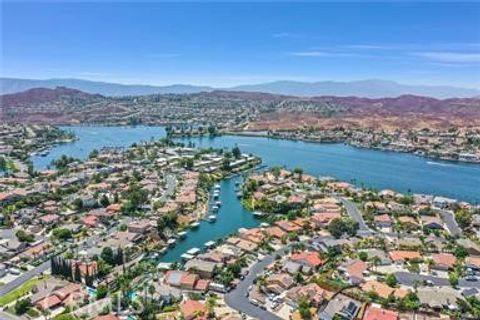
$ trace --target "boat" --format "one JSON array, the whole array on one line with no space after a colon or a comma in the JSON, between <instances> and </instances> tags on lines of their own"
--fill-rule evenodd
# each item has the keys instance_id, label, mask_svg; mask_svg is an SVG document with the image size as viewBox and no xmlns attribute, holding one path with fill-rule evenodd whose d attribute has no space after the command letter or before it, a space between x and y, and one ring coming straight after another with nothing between
<instances>
[{"instance_id":1,"label":"boat","mask_svg":"<svg viewBox=\"0 0 480 320\"><path fill-rule=\"evenodd\" d=\"M215 216L217 215L209 215L207 218L209 222L215 222L217 217Z\"/></svg>"},{"instance_id":2,"label":"boat","mask_svg":"<svg viewBox=\"0 0 480 320\"><path fill-rule=\"evenodd\" d=\"M270 224L263 222L259 225L261 226L259 227L266 228L270 226Z\"/></svg>"},{"instance_id":3,"label":"boat","mask_svg":"<svg viewBox=\"0 0 480 320\"><path fill-rule=\"evenodd\" d=\"M187 232L183 231L179 232L178 231L177 235L179 239L183 239L186 238L187 234Z\"/></svg>"},{"instance_id":4,"label":"boat","mask_svg":"<svg viewBox=\"0 0 480 320\"><path fill-rule=\"evenodd\" d=\"M195 257L187 253L185 253L181 255L181 258L184 260L190 260L194 258Z\"/></svg>"},{"instance_id":5,"label":"boat","mask_svg":"<svg viewBox=\"0 0 480 320\"><path fill-rule=\"evenodd\" d=\"M240 192L237 192L236 194L238 198L242 198L243 196L242 192L238 191Z\"/></svg>"},{"instance_id":6,"label":"boat","mask_svg":"<svg viewBox=\"0 0 480 320\"><path fill-rule=\"evenodd\" d=\"M198 228L200 224L199 222L194 222L190 224L191 228Z\"/></svg>"},{"instance_id":7,"label":"boat","mask_svg":"<svg viewBox=\"0 0 480 320\"><path fill-rule=\"evenodd\" d=\"M235 186L239 186L240 185L240 181L236 181L235 184Z\"/></svg>"},{"instance_id":8,"label":"boat","mask_svg":"<svg viewBox=\"0 0 480 320\"><path fill-rule=\"evenodd\" d=\"M44 151L38 154L42 157L46 157L49 153L48 151Z\"/></svg>"},{"instance_id":9,"label":"boat","mask_svg":"<svg viewBox=\"0 0 480 320\"><path fill-rule=\"evenodd\" d=\"M167 247L165 247L160 250L159 251L160 254L165 254L167 251Z\"/></svg>"},{"instance_id":10,"label":"boat","mask_svg":"<svg viewBox=\"0 0 480 320\"><path fill-rule=\"evenodd\" d=\"M176 241L176 239L172 238L168 239L167 242L168 246L170 246L170 247L175 245Z\"/></svg>"},{"instance_id":11,"label":"boat","mask_svg":"<svg viewBox=\"0 0 480 320\"><path fill-rule=\"evenodd\" d=\"M218 192L214 192L213 194L213 198L214 200L218 199L220 194Z\"/></svg>"},{"instance_id":12,"label":"boat","mask_svg":"<svg viewBox=\"0 0 480 320\"><path fill-rule=\"evenodd\" d=\"M215 212L219 210L219 207L217 205L213 205L215 206L212 206L212 210Z\"/></svg>"},{"instance_id":13,"label":"boat","mask_svg":"<svg viewBox=\"0 0 480 320\"><path fill-rule=\"evenodd\" d=\"M215 184L214 189L216 190L220 190L221 189L220 184Z\"/></svg>"},{"instance_id":14,"label":"boat","mask_svg":"<svg viewBox=\"0 0 480 320\"><path fill-rule=\"evenodd\" d=\"M207 249L209 249L215 246L217 244L213 241L209 241L204 244Z\"/></svg>"},{"instance_id":15,"label":"boat","mask_svg":"<svg viewBox=\"0 0 480 320\"><path fill-rule=\"evenodd\" d=\"M216 206L220 207L222 204L222 202L221 201L217 201L215 202Z\"/></svg>"},{"instance_id":16,"label":"boat","mask_svg":"<svg viewBox=\"0 0 480 320\"><path fill-rule=\"evenodd\" d=\"M187 251L187 255L188 254L192 256L196 256L199 252L200 253L201 250L198 248L195 247L190 249Z\"/></svg>"},{"instance_id":17,"label":"boat","mask_svg":"<svg viewBox=\"0 0 480 320\"><path fill-rule=\"evenodd\" d=\"M254 211L253 214L253 215L257 217L261 217L264 216L264 213L258 211Z\"/></svg>"}]
</instances>

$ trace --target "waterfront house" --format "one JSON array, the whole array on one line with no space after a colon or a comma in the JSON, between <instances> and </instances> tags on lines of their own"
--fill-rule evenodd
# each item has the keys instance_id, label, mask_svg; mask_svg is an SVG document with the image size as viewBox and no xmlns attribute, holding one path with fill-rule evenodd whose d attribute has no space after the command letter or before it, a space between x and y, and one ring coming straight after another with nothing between
<instances>
[{"instance_id":1,"label":"waterfront house","mask_svg":"<svg viewBox=\"0 0 480 320\"><path fill-rule=\"evenodd\" d=\"M201 278L206 279L210 279L213 277L217 263L212 262L198 259L192 259L188 261L187 261L185 265L185 270L190 271L199 275Z\"/></svg>"},{"instance_id":2,"label":"waterfront house","mask_svg":"<svg viewBox=\"0 0 480 320\"><path fill-rule=\"evenodd\" d=\"M151 221L147 219L142 219L130 223L128 224L128 228L127 230L132 233L136 233L144 235L148 233L153 227L153 226Z\"/></svg>"},{"instance_id":3,"label":"waterfront house","mask_svg":"<svg viewBox=\"0 0 480 320\"><path fill-rule=\"evenodd\" d=\"M432 202L433 206L438 207L436 208L444 209L448 208L458 202L457 201L457 200L439 196L437 196L433 198Z\"/></svg>"}]
</instances>

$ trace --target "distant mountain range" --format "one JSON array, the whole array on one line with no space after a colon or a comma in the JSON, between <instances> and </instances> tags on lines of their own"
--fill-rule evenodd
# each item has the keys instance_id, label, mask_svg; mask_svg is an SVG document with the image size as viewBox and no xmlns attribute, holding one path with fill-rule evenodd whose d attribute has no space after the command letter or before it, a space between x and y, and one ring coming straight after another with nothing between
<instances>
[{"instance_id":1,"label":"distant mountain range","mask_svg":"<svg viewBox=\"0 0 480 320\"><path fill-rule=\"evenodd\" d=\"M131 96L155 94L187 94L205 92L210 92L216 90L258 92L304 97L321 96L351 96L371 98L395 97L408 94L426 96L442 99L455 97L462 98L480 96L480 90L448 86L407 85L385 80L368 80L344 82L328 81L314 82L280 81L250 85L242 85L226 88L217 88L206 86L200 86L180 84L165 86L139 85L131 85L76 79L51 79L43 80L8 78L0 78L0 94L6 94L19 92L34 88L47 88L66 87L93 94L100 94L106 96Z\"/></svg>"}]
</instances>

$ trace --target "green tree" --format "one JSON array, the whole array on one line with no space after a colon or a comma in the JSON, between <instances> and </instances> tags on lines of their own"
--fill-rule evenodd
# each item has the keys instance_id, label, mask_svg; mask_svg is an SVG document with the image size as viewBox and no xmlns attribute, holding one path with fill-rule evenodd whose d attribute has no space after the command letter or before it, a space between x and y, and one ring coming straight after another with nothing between
<instances>
[{"instance_id":1,"label":"green tree","mask_svg":"<svg viewBox=\"0 0 480 320\"><path fill-rule=\"evenodd\" d=\"M359 259L365 262L368 260L368 254L364 251L360 251L358 254Z\"/></svg>"},{"instance_id":2,"label":"green tree","mask_svg":"<svg viewBox=\"0 0 480 320\"><path fill-rule=\"evenodd\" d=\"M20 242L26 242L30 243L34 241L34 236L28 233L21 229L16 232L16 236Z\"/></svg>"},{"instance_id":3,"label":"green tree","mask_svg":"<svg viewBox=\"0 0 480 320\"><path fill-rule=\"evenodd\" d=\"M394 287L397 285L397 279L395 275L391 273L387 275L386 280L385 280L387 285L393 288Z\"/></svg>"},{"instance_id":4,"label":"green tree","mask_svg":"<svg viewBox=\"0 0 480 320\"><path fill-rule=\"evenodd\" d=\"M16 315L21 315L25 314L28 310L28 309L32 307L32 303L31 303L30 299L26 298L28 299L23 299L19 300L15 303L14 310Z\"/></svg>"},{"instance_id":5,"label":"green tree","mask_svg":"<svg viewBox=\"0 0 480 320\"><path fill-rule=\"evenodd\" d=\"M106 285L102 284L101 284L97 286L96 291L96 296L97 300L98 300L102 299L106 297L108 293L108 289Z\"/></svg>"},{"instance_id":6,"label":"green tree","mask_svg":"<svg viewBox=\"0 0 480 320\"><path fill-rule=\"evenodd\" d=\"M232 148L232 153L235 158L238 159L241 157L241 152L238 146L234 146L236 147Z\"/></svg>"},{"instance_id":7,"label":"green tree","mask_svg":"<svg viewBox=\"0 0 480 320\"><path fill-rule=\"evenodd\" d=\"M102 250L100 258L105 261L107 263L111 265L115 265L115 258L113 250L111 247L104 247Z\"/></svg>"},{"instance_id":8,"label":"green tree","mask_svg":"<svg viewBox=\"0 0 480 320\"><path fill-rule=\"evenodd\" d=\"M460 227L463 229L469 228L471 224L473 219L473 216L471 212L465 209L461 209L455 212L455 219Z\"/></svg>"},{"instance_id":9,"label":"green tree","mask_svg":"<svg viewBox=\"0 0 480 320\"><path fill-rule=\"evenodd\" d=\"M53 228L52 234L54 237L61 240L65 240L73 238L72 237L72 231L66 228L55 228L54 230Z\"/></svg>"}]
</instances>

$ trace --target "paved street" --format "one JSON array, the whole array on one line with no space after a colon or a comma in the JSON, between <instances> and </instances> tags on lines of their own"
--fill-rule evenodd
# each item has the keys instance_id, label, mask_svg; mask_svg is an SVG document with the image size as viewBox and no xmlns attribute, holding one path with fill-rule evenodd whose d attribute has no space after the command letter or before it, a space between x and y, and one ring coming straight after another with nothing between
<instances>
[{"instance_id":1,"label":"paved street","mask_svg":"<svg viewBox=\"0 0 480 320\"><path fill-rule=\"evenodd\" d=\"M165 178L165 191L160 198L160 200L165 202L166 201L170 198L169 197L173 195L177 184L177 181L174 175L170 174L167 174Z\"/></svg>"},{"instance_id":2,"label":"paved street","mask_svg":"<svg viewBox=\"0 0 480 320\"><path fill-rule=\"evenodd\" d=\"M455 220L453 212L445 210L439 210L439 212L442 218L446 225L448 230L453 237L458 237L462 235L462 231Z\"/></svg>"},{"instance_id":3,"label":"paved street","mask_svg":"<svg viewBox=\"0 0 480 320\"><path fill-rule=\"evenodd\" d=\"M0 287L0 296L4 295L18 287L30 279L44 272L50 268L50 260L48 260L40 265L22 274L18 277L12 281Z\"/></svg>"},{"instance_id":4,"label":"paved street","mask_svg":"<svg viewBox=\"0 0 480 320\"><path fill-rule=\"evenodd\" d=\"M415 282L431 281L434 286L450 286L448 279L425 275L421 275L413 273L405 272L396 272L395 275L399 283L405 285L409 286L413 286ZM459 279L458 287L465 288L475 288L480 289L480 281L468 281L464 279Z\"/></svg>"},{"instance_id":5,"label":"paved street","mask_svg":"<svg viewBox=\"0 0 480 320\"><path fill-rule=\"evenodd\" d=\"M23 320L26 318L21 318L16 316L3 311L0 311L0 319L3 320Z\"/></svg>"},{"instance_id":6,"label":"paved street","mask_svg":"<svg viewBox=\"0 0 480 320\"><path fill-rule=\"evenodd\" d=\"M342 203L347 211L349 215L354 221L358 223L359 227L358 233L360 234L364 234L375 233L375 231L371 230L366 224L361 213L353 202L344 198L339 198Z\"/></svg>"},{"instance_id":7,"label":"paved street","mask_svg":"<svg viewBox=\"0 0 480 320\"><path fill-rule=\"evenodd\" d=\"M277 320L281 318L268 311L264 310L259 307L255 306L249 302L249 298L245 296L257 275L264 271L265 267L274 261L277 254L284 255L288 249L287 248L283 248L267 256L263 259L255 264L250 270L248 275L245 278L235 289L225 295L225 301L227 305L234 309L242 312L252 317L264 320Z\"/></svg>"}]
</instances>

